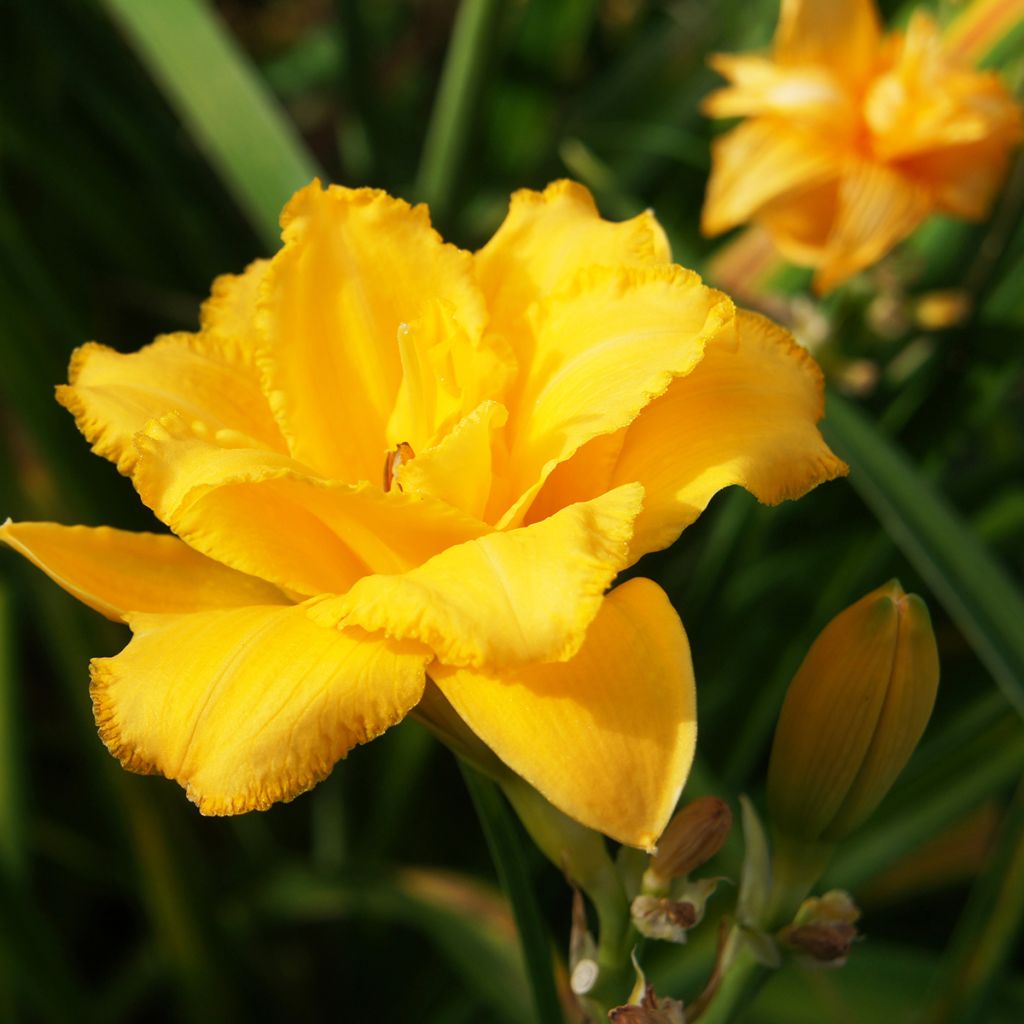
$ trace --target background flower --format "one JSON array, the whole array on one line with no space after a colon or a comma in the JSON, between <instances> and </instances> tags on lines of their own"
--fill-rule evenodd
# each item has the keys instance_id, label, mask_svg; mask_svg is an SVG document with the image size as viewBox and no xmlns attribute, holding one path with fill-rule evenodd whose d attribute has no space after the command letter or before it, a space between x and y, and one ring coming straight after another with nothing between
<instances>
[{"instance_id":1,"label":"background flower","mask_svg":"<svg viewBox=\"0 0 1024 1024\"><path fill-rule=\"evenodd\" d=\"M731 84L705 98L704 109L710 116L748 119L716 141L701 227L711 236L751 220L764 227L786 259L815 268L814 287L823 293L878 260L934 211L976 220L985 217L1006 171L1010 152L1021 136L1020 109L995 73L973 71L946 51L934 20L921 8L913 12L905 31L882 37L873 0L847 0L825 4L807 0L783 0L771 56L716 55L710 62Z\"/></svg>"}]
</instances>

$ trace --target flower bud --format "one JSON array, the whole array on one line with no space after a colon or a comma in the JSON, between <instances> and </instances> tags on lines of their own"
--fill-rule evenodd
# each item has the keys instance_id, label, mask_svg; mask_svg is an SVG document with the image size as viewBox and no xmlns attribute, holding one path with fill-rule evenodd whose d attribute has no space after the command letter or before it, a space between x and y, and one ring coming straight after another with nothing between
<instances>
[{"instance_id":1,"label":"flower bud","mask_svg":"<svg viewBox=\"0 0 1024 1024\"><path fill-rule=\"evenodd\" d=\"M671 879L688 875L713 857L726 842L732 825L732 816L727 804L716 796L700 797L687 804L674 815L658 842L657 849L650 866L645 886L654 889L665 886Z\"/></svg>"},{"instance_id":2,"label":"flower bud","mask_svg":"<svg viewBox=\"0 0 1024 1024\"><path fill-rule=\"evenodd\" d=\"M768 779L768 807L778 832L803 842L835 843L856 829L870 816L903 768L922 735L934 704L939 674L938 655L927 608L919 596L906 594L895 580L875 590L839 614L819 634L790 685L774 736Z\"/></svg>"}]
</instances>

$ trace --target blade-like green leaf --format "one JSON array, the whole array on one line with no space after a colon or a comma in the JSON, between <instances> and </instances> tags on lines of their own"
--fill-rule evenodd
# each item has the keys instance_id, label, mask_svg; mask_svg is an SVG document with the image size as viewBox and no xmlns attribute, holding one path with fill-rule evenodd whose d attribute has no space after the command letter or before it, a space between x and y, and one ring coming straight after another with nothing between
<instances>
[{"instance_id":1,"label":"blade-like green leaf","mask_svg":"<svg viewBox=\"0 0 1024 1024\"><path fill-rule=\"evenodd\" d=\"M825 435L837 452L851 464L850 481L894 541L919 572L968 639L1009 702L1024 715L1024 599L984 545L953 508L895 445L881 434L865 416L850 403L833 394L829 398Z\"/></svg>"},{"instance_id":2,"label":"blade-like green leaf","mask_svg":"<svg viewBox=\"0 0 1024 1024\"><path fill-rule=\"evenodd\" d=\"M523 966L508 917L496 913L505 909L497 893L475 881L450 872L409 869L394 871L372 869L357 871L343 870L326 877L299 870L281 872L247 898L246 905L276 918L299 922L355 918L401 923L419 930L464 978L467 989L486 1003L496 1021L512 1024L531 1018L529 996Z\"/></svg>"},{"instance_id":3,"label":"blade-like green leaf","mask_svg":"<svg viewBox=\"0 0 1024 1024\"><path fill-rule=\"evenodd\" d=\"M458 173L466 153L474 115L478 105L484 80L491 63L490 58L504 6L496 0L463 0L457 16L442 77L429 126L416 185L416 193L430 205L436 217L443 217L451 200Z\"/></svg>"},{"instance_id":4,"label":"blade-like green leaf","mask_svg":"<svg viewBox=\"0 0 1024 1024\"><path fill-rule=\"evenodd\" d=\"M535 1019L539 1024L564 1024L552 971L551 944L531 884L524 856L522 839L516 828L514 818L497 785L460 761L463 777L479 819L502 886L512 907L533 996Z\"/></svg>"},{"instance_id":5,"label":"blade-like green leaf","mask_svg":"<svg viewBox=\"0 0 1024 1024\"><path fill-rule=\"evenodd\" d=\"M270 247L276 247L278 239L277 219L282 205L294 191L321 173L296 132L248 61L203 0L162 0L158 3L141 3L136 0L102 0L103 5L122 29L145 66L149 70L258 233Z\"/></svg>"},{"instance_id":6,"label":"blade-like green leaf","mask_svg":"<svg viewBox=\"0 0 1024 1024\"><path fill-rule=\"evenodd\" d=\"M23 878L26 867L24 816L24 777L18 717L20 705L14 671L14 647L13 608L7 587L0 578L0 871L5 871L12 880Z\"/></svg>"}]
</instances>

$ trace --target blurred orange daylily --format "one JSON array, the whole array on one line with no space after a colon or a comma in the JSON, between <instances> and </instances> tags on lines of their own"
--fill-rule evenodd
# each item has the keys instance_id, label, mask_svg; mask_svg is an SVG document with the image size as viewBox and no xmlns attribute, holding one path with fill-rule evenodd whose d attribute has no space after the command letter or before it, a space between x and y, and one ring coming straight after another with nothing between
<instances>
[{"instance_id":1,"label":"blurred orange daylily","mask_svg":"<svg viewBox=\"0 0 1024 1024\"><path fill-rule=\"evenodd\" d=\"M970 219L984 218L1003 179L1010 151L1021 136L1021 110L995 74L973 71L945 50L936 25L924 11L914 11L905 32L882 37L873 0L783 0L771 56L716 55L711 63L732 84L707 96L703 107L710 116L748 118L713 144L713 167L703 214L702 230L711 236L751 220L765 229L786 259L815 268L814 288L823 293L879 259L934 211Z\"/></svg>"},{"instance_id":2,"label":"blurred orange daylily","mask_svg":"<svg viewBox=\"0 0 1024 1024\"><path fill-rule=\"evenodd\" d=\"M781 328L734 305L671 261L664 234L649 212L621 224L603 221L586 190L569 182L515 195L503 226L475 255L444 244L425 211L373 190L323 189L317 181L293 197L282 216L284 246L275 256L216 282L196 334L171 334L130 355L89 343L76 352L60 397L98 453L114 461L173 536L41 523L6 524L0 536L80 600L134 631L124 652L92 662L92 691L100 735L127 768L176 778L205 814L227 814L265 807L311 788L352 747L379 734L417 707L428 675L466 723L498 756L567 814L624 842L650 848L667 821L689 769L695 742L694 686L686 636L665 594L651 581L636 578L604 594L617 574L646 552L669 545L721 487L741 483L766 503L794 497L845 470L817 432L823 391L817 366Z\"/></svg>"}]
</instances>

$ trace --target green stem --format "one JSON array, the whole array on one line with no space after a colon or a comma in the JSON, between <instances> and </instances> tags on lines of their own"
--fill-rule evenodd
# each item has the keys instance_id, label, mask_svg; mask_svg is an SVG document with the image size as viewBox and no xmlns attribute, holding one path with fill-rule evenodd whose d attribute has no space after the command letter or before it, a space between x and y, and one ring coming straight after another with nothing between
<instances>
[{"instance_id":1,"label":"green stem","mask_svg":"<svg viewBox=\"0 0 1024 1024\"><path fill-rule=\"evenodd\" d=\"M480 96L503 6L498 0L462 0L456 19L437 96L428 128L415 189L418 196L427 202L436 218L441 220L448 209L468 143L473 119Z\"/></svg>"},{"instance_id":2,"label":"green stem","mask_svg":"<svg viewBox=\"0 0 1024 1024\"><path fill-rule=\"evenodd\" d=\"M510 811L496 784L488 780L464 763L460 762L462 774L482 827L501 885L509 900L515 918L538 1024L565 1024L553 976L551 944L529 878L521 840Z\"/></svg>"},{"instance_id":3,"label":"green stem","mask_svg":"<svg viewBox=\"0 0 1024 1024\"><path fill-rule=\"evenodd\" d=\"M756 996L772 972L755 958L752 951L742 940L742 930L735 924L726 944L725 956L730 960L718 989L707 1008L699 1016L700 1024L727 1024L741 1019L739 1015Z\"/></svg>"},{"instance_id":4,"label":"green stem","mask_svg":"<svg viewBox=\"0 0 1024 1024\"><path fill-rule=\"evenodd\" d=\"M798 842L777 831L773 835L772 852L772 884L769 905L764 924L766 930L771 932L789 923L824 872L834 850L832 844Z\"/></svg>"}]
</instances>

